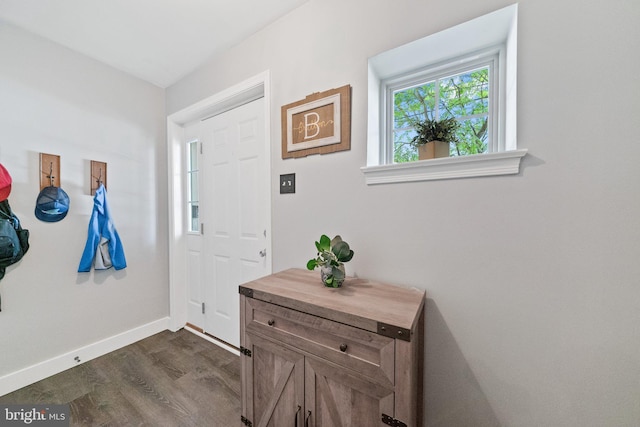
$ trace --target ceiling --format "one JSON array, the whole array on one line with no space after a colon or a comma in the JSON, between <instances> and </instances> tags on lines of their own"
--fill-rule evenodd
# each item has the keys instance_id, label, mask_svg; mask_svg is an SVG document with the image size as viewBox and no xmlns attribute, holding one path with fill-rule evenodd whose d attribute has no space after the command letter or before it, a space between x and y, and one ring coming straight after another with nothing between
<instances>
[{"instance_id":1,"label":"ceiling","mask_svg":"<svg viewBox=\"0 0 640 427\"><path fill-rule=\"evenodd\" d=\"M309 0L0 0L0 19L34 33L163 88L168 87L201 65L211 57L231 47Z\"/></svg>"}]
</instances>

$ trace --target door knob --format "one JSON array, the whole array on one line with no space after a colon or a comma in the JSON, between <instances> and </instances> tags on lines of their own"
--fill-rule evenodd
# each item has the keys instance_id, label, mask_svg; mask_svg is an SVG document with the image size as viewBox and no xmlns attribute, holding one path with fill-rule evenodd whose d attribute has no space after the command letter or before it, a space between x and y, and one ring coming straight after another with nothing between
<instances>
[{"instance_id":1,"label":"door knob","mask_svg":"<svg viewBox=\"0 0 640 427\"><path fill-rule=\"evenodd\" d=\"M260 257L266 257L266 248L260 251L259 252Z\"/></svg>"}]
</instances>

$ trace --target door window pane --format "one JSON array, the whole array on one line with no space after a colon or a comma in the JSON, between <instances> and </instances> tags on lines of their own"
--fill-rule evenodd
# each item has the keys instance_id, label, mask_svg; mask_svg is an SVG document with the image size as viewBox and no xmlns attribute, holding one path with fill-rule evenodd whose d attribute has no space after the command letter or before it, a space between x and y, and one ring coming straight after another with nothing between
<instances>
[{"instance_id":1,"label":"door window pane","mask_svg":"<svg viewBox=\"0 0 640 427\"><path fill-rule=\"evenodd\" d=\"M198 141L196 140L188 143L188 151L187 180L188 190L187 194L188 198L187 202L189 223L189 232L200 232L199 211L199 192L198 159Z\"/></svg>"}]
</instances>

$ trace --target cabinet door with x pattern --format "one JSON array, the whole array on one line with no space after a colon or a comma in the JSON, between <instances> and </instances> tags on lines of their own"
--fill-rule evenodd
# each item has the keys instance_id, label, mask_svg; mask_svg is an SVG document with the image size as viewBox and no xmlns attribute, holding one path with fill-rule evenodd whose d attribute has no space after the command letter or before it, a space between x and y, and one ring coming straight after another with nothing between
<instances>
[{"instance_id":1,"label":"cabinet door with x pattern","mask_svg":"<svg viewBox=\"0 0 640 427\"><path fill-rule=\"evenodd\" d=\"M386 426L381 420L381 414L394 414L394 389L387 388L366 379L354 372L318 358L308 356L305 360L305 427L337 427Z\"/></svg>"},{"instance_id":2,"label":"cabinet door with x pattern","mask_svg":"<svg viewBox=\"0 0 640 427\"><path fill-rule=\"evenodd\" d=\"M243 357L242 361L248 380L246 384L248 401L245 418L253 421L252 425L258 427L271 427L302 426L302 407L304 403L304 359L303 355L259 336L247 333L245 345L251 352L251 357Z\"/></svg>"}]
</instances>

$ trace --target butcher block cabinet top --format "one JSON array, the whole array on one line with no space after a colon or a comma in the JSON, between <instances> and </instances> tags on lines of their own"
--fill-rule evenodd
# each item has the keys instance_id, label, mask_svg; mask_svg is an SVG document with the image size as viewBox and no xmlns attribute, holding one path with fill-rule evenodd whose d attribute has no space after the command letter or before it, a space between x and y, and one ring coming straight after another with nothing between
<instances>
[{"instance_id":1,"label":"butcher block cabinet top","mask_svg":"<svg viewBox=\"0 0 640 427\"><path fill-rule=\"evenodd\" d=\"M412 339L409 331L414 331L424 304L425 291L390 285L362 279L348 277L340 288L328 288L322 284L319 272L300 269L290 269L246 283L240 287L240 293L253 298L354 326L383 335L408 341Z\"/></svg>"}]
</instances>

